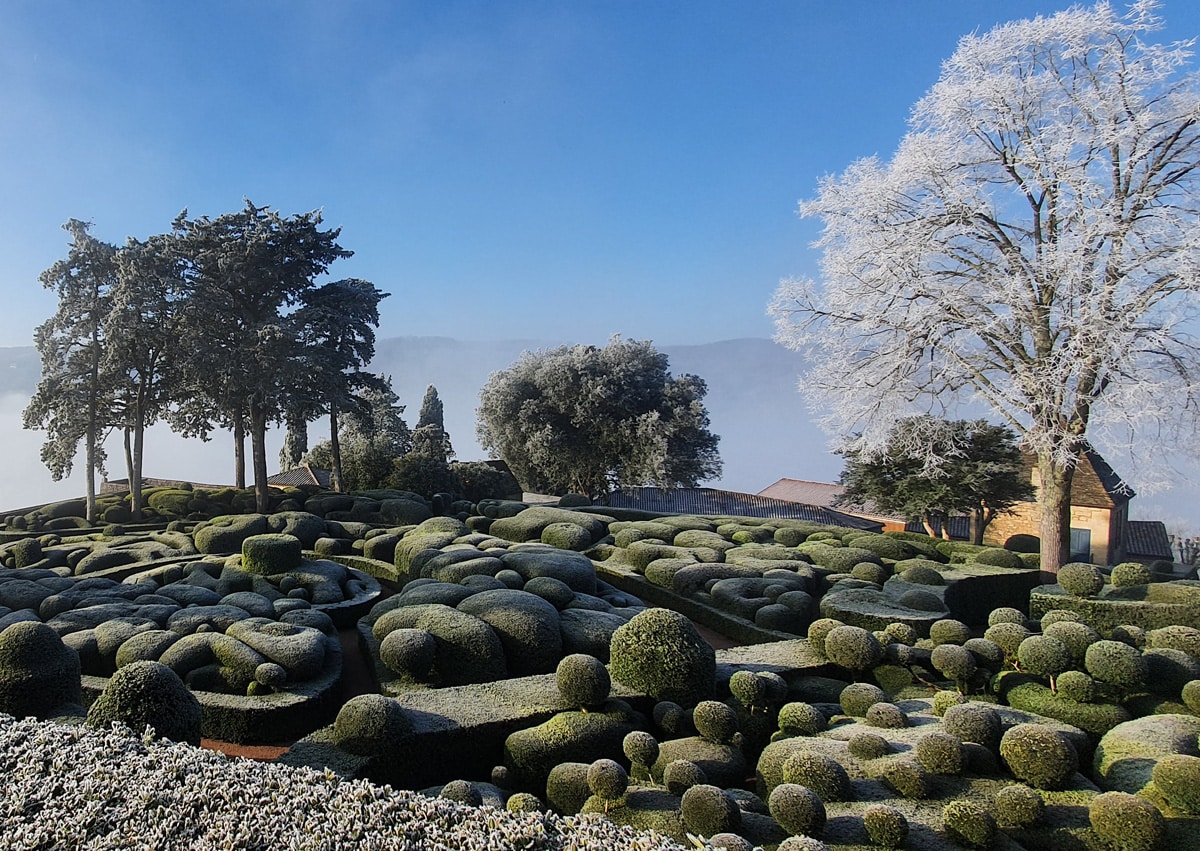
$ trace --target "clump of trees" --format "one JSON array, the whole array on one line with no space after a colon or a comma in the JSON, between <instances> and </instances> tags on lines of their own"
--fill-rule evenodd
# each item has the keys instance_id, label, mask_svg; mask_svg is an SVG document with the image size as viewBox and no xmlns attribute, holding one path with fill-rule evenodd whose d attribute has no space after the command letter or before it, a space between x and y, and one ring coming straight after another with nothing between
<instances>
[{"instance_id":1,"label":"clump of trees","mask_svg":"<svg viewBox=\"0 0 1200 851\"><path fill-rule=\"evenodd\" d=\"M576 345L523 354L510 368L494 373L481 392L477 431L481 446L497 454L528 489L546 493L579 493L601 499L613 489L628 486L690 487L721 474L717 436L709 430L709 419L703 401L707 389L703 380L693 375L671 376L667 358L646 341L626 340L616 336L604 347Z\"/></svg>"},{"instance_id":2,"label":"clump of trees","mask_svg":"<svg viewBox=\"0 0 1200 851\"><path fill-rule=\"evenodd\" d=\"M838 435L856 432L862 447L883 445L894 420L971 397L987 402L1038 459L1043 570L1055 570L1068 552L1071 477L1092 436L1133 448L1150 433L1169 445L1193 432L1200 409L1200 351L1188 329L1200 292L1200 266L1195 223L1200 210L1200 90L1188 69L1190 44L1154 44L1149 37L1159 24L1153 2L1140 2L1122 16L1106 3L1003 25L962 39L932 89L913 108L909 131L890 160L864 159L820 183L817 198L801 204L800 212L823 220L821 281L783 281L772 302L780 342L809 354L813 365L803 378L803 391L830 413L825 424Z\"/></svg>"},{"instance_id":3,"label":"clump of trees","mask_svg":"<svg viewBox=\"0 0 1200 851\"><path fill-rule=\"evenodd\" d=\"M884 447L869 449L853 441L840 452L847 461L839 480L845 489L836 502L842 506L860 506L871 502L879 511L921 521L929 535L948 537L948 518L953 515L969 515L972 541L981 545L987 527L994 518L1019 502L1032 500L1035 493L1017 445L1017 435L1009 428L979 420L942 420L927 415L902 419L894 425Z\"/></svg>"},{"instance_id":4,"label":"clump of trees","mask_svg":"<svg viewBox=\"0 0 1200 851\"><path fill-rule=\"evenodd\" d=\"M319 286L316 281L336 260L353 254L338 244L339 229L322 229L319 211L286 216L247 201L243 210L213 218L189 218L186 210L176 218L169 233L117 247L94 238L87 223L72 219L64 226L71 237L68 255L40 276L43 285L58 292L59 303L54 315L36 330L35 340L42 362L42 379L24 414L24 426L48 431L41 457L56 480L70 473L81 441L85 451L88 520L95 521L95 473L104 471L104 437L114 428L124 433L134 516L140 516L143 430L163 417L180 434L207 439L216 427L234 432L237 486L245 488L245 438L249 434L258 511L268 506L265 437L268 424L289 421L294 454L302 423L329 414L333 464L339 478L338 417L341 412L362 410L364 392L382 392L382 380L361 370L373 356L379 301L387 295L366 281L348 279Z\"/></svg>"}]
</instances>

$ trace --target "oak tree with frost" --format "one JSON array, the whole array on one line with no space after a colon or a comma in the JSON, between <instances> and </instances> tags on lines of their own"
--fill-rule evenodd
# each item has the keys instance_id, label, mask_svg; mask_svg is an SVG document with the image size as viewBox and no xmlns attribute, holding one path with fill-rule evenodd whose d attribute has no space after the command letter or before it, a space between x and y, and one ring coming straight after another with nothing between
<instances>
[{"instance_id":1,"label":"oak tree with frost","mask_svg":"<svg viewBox=\"0 0 1200 851\"><path fill-rule=\"evenodd\" d=\"M780 341L811 356L801 389L829 411L825 427L844 434L859 428L861 447L882 446L894 420L973 397L985 401L1021 435L1023 446L1038 457L1043 570L1053 570L1064 560L1073 470L1089 441L1109 446L1152 440L1163 446L1194 428L1200 406L1200 361L1191 330L1200 289L1200 194L1200 93L1188 66L1191 43L1153 44L1146 37L1160 26L1154 1L1142 0L1121 15L1105 3L1005 25L962 39L932 89L914 106L909 129L889 162L869 157L820 182L817 197L800 205L802 215L822 218L822 281L784 280L771 303Z\"/></svg>"}]
</instances>

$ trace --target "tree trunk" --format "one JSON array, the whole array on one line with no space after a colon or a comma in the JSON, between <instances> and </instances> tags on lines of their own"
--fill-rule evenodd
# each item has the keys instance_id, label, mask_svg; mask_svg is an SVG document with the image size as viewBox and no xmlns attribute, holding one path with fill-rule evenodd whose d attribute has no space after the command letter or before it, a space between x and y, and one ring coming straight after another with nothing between
<instances>
[{"instance_id":1,"label":"tree trunk","mask_svg":"<svg viewBox=\"0 0 1200 851\"><path fill-rule=\"evenodd\" d=\"M266 407L260 403L252 402L250 406L250 423L256 511L262 514L270 514L270 500L268 492L266 448L265 443L266 421Z\"/></svg>"},{"instance_id":2,"label":"tree trunk","mask_svg":"<svg viewBox=\"0 0 1200 851\"><path fill-rule=\"evenodd\" d=\"M143 516L143 472L144 450L144 426L140 414L139 419L134 429L132 459L132 468L130 480L130 491L132 516L135 521L140 521Z\"/></svg>"},{"instance_id":3,"label":"tree trunk","mask_svg":"<svg viewBox=\"0 0 1200 851\"><path fill-rule=\"evenodd\" d=\"M939 537L938 531L934 527L932 521L932 517L927 514L922 516L922 524L928 535L933 538Z\"/></svg>"},{"instance_id":4,"label":"tree trunk","mask_svg":"<svg viewBox=\"0 0 1200 851\"><path fill-rule=\"evenodd\" d=\"M94 413L89 416L89 423L86 436L86 518L89 524L94 526L97 522L96 509L96 484L95 479L97 452L97 438Z\"/></svg>"},{"instance_id":5,"label":"tree trunk","mask_svg":"<svg viewBox=\"0 0 1200 851\"><path fill-rule=\"evenodd\" d=\"M332 463L331 480L331 487L336 492L343 492L343 477L341 457L338 419L336 407L331 404L330 413L330 447Z\"/></svg>"},{"instance_id":6,"label":"tree trunk","mask_svg":"<svg viewBox=\"0 0 1200 851\"><path fill-rule=\"evenodd\" d=\"M1038 453L1038 465L1040 480L1037 497L1041 515L1040 529L1041 533L1041 570L1043 578L1047 583L1055 583L1058 569L1066 560L1069 554L1070 526L1070 495L1075 464L1066 465L1056 462L1051 453Z\"/></svg>"},{"instance_id":7,"label":"tree trunk","mask_svg":"<svg viewBox=\"0 0 1200 851\"><path fill-rule=\"evenodd\" d=\"M246 489L245 436L245 425L240 410L236 416L234 424L235 477L235 488Z\"/></svg>"}]
</instances>

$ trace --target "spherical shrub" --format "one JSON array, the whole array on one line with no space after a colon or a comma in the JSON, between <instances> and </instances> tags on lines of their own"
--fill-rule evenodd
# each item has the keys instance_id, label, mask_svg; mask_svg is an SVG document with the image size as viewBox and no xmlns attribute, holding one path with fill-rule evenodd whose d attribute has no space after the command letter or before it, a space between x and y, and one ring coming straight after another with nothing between
<instances>
[{"instance_id":1,"label":"spherical shrub","mask_svg":"<svg viewBox=\"0 0 1200 851\"><path fill-rule=\"evenodd\" d=\"M693 705L713 694L716 668L715 652L686 617L669 609L653 608L642 611L614 631L610 643L610 664L612 677L628 687L659 700L669 700L685 705Z\"/></svg>"},{"instance_id":2,"label":"spherical shrub","mask_svg":"<svg viewBox=\"0 0 1200 851\"><path fill-rule=\"evenodd\" d=\"M1010 772L1020 780L1036 788L1051 790L1063 788L1071 779L1079 768L1079 758L1074 746L1067 738L1048 727L1034 723L1017 724L1004 733L1000 745L1000 755Z\"/></svg>"},{"instance_id":3,"label":"spherical shrub","mask_svg":"<svg viewBox=\"0 0 1200 851\"><path fill-rule=\"evenodd\" d=\"M1171 697L1181 694L1183 688L1189 681L1200 678L1200 663L1183 651L1170 648L1149 648L1143 651L1143 658L1147 666L1146 683L1150 690L1156 693Z\"/></svg>"},{"instance_id":4,"label":"spherical shrub","mask_svg":"<svg viewBox=\"0 0 1200 851\"><path fill-rule=\"evenodd\" d=\"M834 759L815 751L802 750L794 753L784 762L782 769L782 778L785 783L796 784L810 788L824 801L842 801L851 799L851 786L850 779L844 767Z\"/></svg>"},{"instance_id":5,"label":"spherical shrub","mask_svg":"<svg viewBox=\"0 0 1200 851\"><path fill-rule=\"evenodd\" d=\"M691 714L678 704L672 701L658 701L652 711L652 717L658 728L670 738L676 738L686 736L691 729Z\"/></svg>"},{"instance_id":6,"label":"spherical shrub","mask_svg":"<svg viewBox=\"0 0 1200 851\"><path fill-rule=\"evenodd\" d=\"M1054 677L1071 667L1073 660L1071 652L1067 646L1055 638L1043 635L1033 635L1022 641L1018 649L1017 657L1022 670L1036 675Z\"/></svg>"},{"instance_id":7,"label":"spherical shrub","mask_svg":"<svg viewBox=\"0 0 1200 851\"><path fill-rule=\"evenodd\" d=\"M863 562L854 566L851 571L851 576L856 579L873 583L877 585L883 585L891 575L891 571L881 565L868 562Z\"/></svg>"},{"instance_id":8,"label":"spherical shrub","mask_svg":"<svg viewBox=\"0 0 1200 851\"><path fill-rule=\"evenodd\" d=\"M915 758L921 766L931 773L953 775L961 774L964 768L965 759L961 740L949 733L936 731L925 734L918 739L914 747Z\"/></svg>"},{"instance_id":9,"label":"spherical shrub","mask_svg":"<svg viewBox=\"0 0 1200 851\"><path fill-rule=\"evenodd\" d=\"M968 703L968 698L956 691L942 690L935 693L932 702L932 709L936 717L942 717L951 706Z\"/></svg>"},{"instance_id":10,"label":"spherical shrub","mask_svg":"<svg viewBox=\"0 0 1200 851\"><path fill-rule=\"evenodd\" d=\"M809 836L789 836L777 846L777 851L829 851L829 846L817 838Z\"/></svg>"},{"instance_id":11,"label":"spherical shrub","mask_svg":"<svg viewBox=\"0 0 1200 851\"><path fill-rule=\"evenodd\" d=\"M556 669L556 684L563 699L569 706L582 708L602 705L608 697L611 685L609 673L603 662L594 656L586 654L570 654L561 660Z\"/></svg>"},{"instance_id":12,"label":"spherical shrub","mask_svg":"<svg viewBox=\"0 0 1200 851\"><path fill-rule=\"evenodd\" d=\"M942 613L947 609L941 597L918 588L904 592L895 602L900 606L921 612Z\"/></svg>"},{"instance_id":13,"label":"spherical shrub","mask_svg":"<svg viewBox=\"0 0 1200 851\"><path fill-rule=\"evenodd\" d=\"M738 731L738 723L736 714L732 708L723 702L709 700L700 702L693 711L693 723L699 735L711 742L718 744L727 744L731 742L734 736Z\"/></svg>"},{"instance_id":14,"label":"spherical shrub","mask_svg":"<svg viewBox=\"0 0 1200 851\"><path fill-rule=\"evenodd\" d=\"M1044 799L1039 792L1023 784L1012 784L1000 790L995 796L994 807L998 822L1003 825L1018 827L1028 827L1035 824L1042 818L1045 808Z\"/></svg>"},{"instance_id":15,"label":"spherical shrub","mask_svg":"<svg viewBox=\"0 0 1200 851\"><path fill-rule=\"evenodd\" d=\"M910 646L916 644L920 637L916 629L910 624L899 622L891 622L885 628L885 632L889 635L897 642Z\"/></svg>"},{"instance_id":16,"label":"spherical shrub","mask_svg":"<svg viewBox=\"0 0 1200 851\"><path fill-rule=\"evenodd\" d=\"M983 637L1001 647L1007 659L1011 661L1017 657L1018 649L1023 640L1030 636L1030 632L1024 625L1008 622L1001 622L990 626L985 631Z\"/></svg>"},{"instance_id":17,"label":"spherical shrub","mask_svg":"<svg viewBox=\"0 0 1200 851\"><path fill-rule=\"evenodd\" d=\"M1095 697L1095 683L1092 677L1083 672L1075 670L1068 670L1057 676L1056 684L1058 692L1060 697L1080 703L1091 703Z\"/></svg>"},{"instance_id":18,"label":"spherical shrub","mask_svg":"<svg viewBox=\"0 0 1200 851\"><path fill-rule=\"evenodd\" d=\"M1111 571L1110 578L1113 587L1128 587L1147 584L1152 581L1151 572L1143 565L1136 562L1126 562L1114 566Z\"/></svg>"},{"instance_id":19,"label":"spherical shrub","mask_svg":"<svg viewBox=\"0 0 1200 851\"><path fill-rule=\"evenodd\" d=\"M778 719L779 730L786 736L814 736L828 728L828 721L824 715L809 703L801 702L790 702L780 708Z\"/></svg>"},{"instance_id":20,"label":"spherical shrub","mask_svg":"<svg viewBox=\"0 0 1200 851\"><path fill-rule=\"evenodd\" d=\"M650 767L659 757L659 744L652 734L644 731L632 731L624 737L622 747L623 753L633 766Z\"/></svg>"},{"instance_id":21,"label":"spherical shrub","mask_svg":"<svg viewBox=\"0 0 1200 851\"><path fill-rule=\"evenodd\" d=\"M1024 613L1018 609L1010 607L1001 607L992 610L988 617L987 624L989 627L1001 623L1012 623L1027 627L1028 623L1028 619Z\"/></svg>"},{"instance_id":22,"label":"spherical shrub","mask_svg":"<svg viewBox=\"0 0 1200 851\"><path fill-rule=\"evenodd\" d=\"M1190 680L1185 684L1181 690L1181 698L1183 702L1192 713L1200 715L1200 680Z\"/></svg>"},{"instance_id":23,"label":"spherical shrub","mask_svg":"<svg viewBox=\"0 0 1200 851\"><path fill-rule=\"evenodd\" d=\"M970 628L963 622L952 618L943 618L933 623L930 627L929 638L934 645L949 644L961 645L967 641L971 636Z\"/></svg>"},{"instance_id":24,"label":"spherical shrub","mask_svg":"<svg viewBox=\"0 0 1200 851\"><path fill-rule=\"evenodd\" d=\"M148 725L160 736L176 741L199 745L201 736L201 708L198 701L175 672L165 665L154 661L137 661L120 668L115 672L88 711L87 722L90 726L105 728L117 720L140 734Z\"/></svg>"},{"instance_id":25,"label":"spherical shrub","mask_svg":"<svg viewBox=\"0 0 1200 851\"><path fill-rule=\"evenodd\" d=\"M887 785L903 797L911 799L925 799L929 796L931 780L927 772L915 759L907 758L902 758L896 760L887 766L881 778Z\"/></svg>"},{"instance_id":26,"label":"spherical shrub","mask_svg":"<svg viewBox=\"0 0 1200 851\"><path fill-rule=\"evenodd\" d=\"M435 666L437 643L433 635L424 629L400 628L390 632L381 640L379 652L381 660L387 668L397 674L419 681L427 681L431 676Z\"/></svg>"},{"instance_id":27,"label":"spherical shrub","mask_svg":"<svg viewBox=\"0 0 1200 851\"><path fill-rule=\"evenodd\" d=\"M977 670L977 665L974 655L966 648L957 644L938 644L931 653L931 665L947 679L963 684L974 676Z\"/></svg>"},{"instance_id":28,"label":"spherical shrub","mask_svg":"<svg viewBox=\"0 0 1200 851\"><path fill-rule=\"evenodd\" d=\"M18 718L29 716L46 717L65 704L79 704L82 698L80 681L81 669L79 654L65 645L60 636L48 625L35 621L25 621L12 624L0 632L0 711Z\"/></svg>"},{"instance_id":29,"label":"spherical shrub","mask_svg":"<svg viewBox=\"0 0 1200 851\"><path fill-rule=\"evenodd\" d=\"M880 701L874 704L868 709L864 720L869 726L886 729L900 729L908 726L908 718L905 712L893 703Z\"/></svg>"},{"instance_id":30,"label":"spherical shrub","mask_svg":"<svg viewBox=\"0 0 1200 851\"><path fill-rule=\"evenodd\" d=\"M819 836L823 830L826 822L826 810L819 796L812 790L802 785L783 783L773 789L768 800L768 805L771 815L784 830L793 835Z\"/></svg>"},{"instance_id":31,"label":"spherical shrub","mask_svg":"<svg viewBox=\"0 0 1200 851\"><path fill-rule=\"evenodd\" d=\"M807 631L807 637L813 651L822 657L826 657L825 640L829 632L838 627L846 625L842 621L832 618L820 618L811 623Z\"/></svg>"},{"instance_id":32,"label":"spherical shrub","mask_svg":"<svg viewBox=\"0 0 1200 851\"><path fill-rule=\"evenodd\" d=\"M859 759L869 760L879 758L891 752L891 745L885 737L866 731L861 731L851 735L847 742L849 753Z\"/></svg>"},{"instance_id":33,"label":"spherical shrub","mask_svg":"<svg viewBox=\"0 0 1200 851\"><path fill-rule=\"evenodd\" d=\"M707 783L707 777L704 771L692 761L681 759L677 759L667 764L663 771L663 783L671 794L681 797L687 789Z\"/></svg>"},{"instance_id":34,"label":"spherical shrub","mask_svg":"<svg viewBox=\"0 0 1200 851\"><path fill-rule=\"evenodd\" d=\"M947 804L943 809L942 817L945 828L951 836L969 847L986 848L992 843L997 831L996 824L990 813L981 805L973 801L959 800Z\"/></svg>"},{"instance_id":35,"label":"spherical shrub","mask_svg":"<svg viewBox=\"0 0 1200 851\"><path fill-rule=\"evenodd\" d=\"M971 702L948 707L942 716L942 726L945 732L964 742L973 742L994 750L999 744L1002 731L1002 723L1000 715L997 710L987 704L976 702Z\"/></svg>"},{"instance_id":36,"label":"spherical shrub","mask_svg":"<svg viewBox=\"0 0 1200 851\"><path fill-rule=\"evenodd\" d=\"M906 817L894 807L884 804L871 804L863 812L863 822L870 841L875 845L887 848L898 848L903 847L908 837L909 827Z\"/></svg>"},{"instance_id":37,"label":"spherical shrub","mask_svg":"<svg viewBox=\"0 0 1200 851\"><path fill-rule=\"evenodd\" d=\"M379 694L364 694L353 697L342 706L338 713L333 726L333 740L336 745L353 754L369 756L393 757L402 752L412 732L412 725L407 713L397 701Z\"/></svg>"},{"instance_id":38,"label":"spherical shrub","mask_svg":"<svg viewBox=\"0 0 1200 851\"><path fill-rule=\"evenodd\" d=\"M472 782L462 779L456 779L445 784L442 788L439 797L466 805L476 807L481 806L483 802L482 792Z\"/></svg>"},{"instance_id":39,"label":"spherical shrub","mask_svg":"<svg viewBox=\"0 0 1200 851\"><path fill-rule=\"evenodd\" d=\"M1146 633L1146 646L1150 648L1167 648L1179 650L1196 659L1200 659L1200 630L1184 625L1170 625L1164 627L1153 629Z\"/></svg>"},{"instance_id":40,"label":"spherical shrub","mask_svg":"<svg viewBox=\"0 0 1200 851\"><path fill-rule=\"evenodd\" d=\"M898 575L901 579L911 584L934 586L945 586L945 579L937 569L923 564L918 564L902 570Z\"/></svg>"},{"instance_id":41,"label":"spherical shrub","mask_svg":"<svg viewBox=\"0 0 1200 851\"><path fill-rule=\"evenodd\" d=\"M524 792L517 792L510 796L507 801L505 807L508 812L517 813L528 813L539 812L544 809L541 799L532 793Z\"/></svg>"},{"instance_id":42,"label":"spherical shrub","mask_svg":"<svg viewBox=\"0 0 1200 851\"><path fill-rule=\"evenodd\" d=\"M972 638L965 642L962 646L972 653L978 667L994 672L999 671L1005 663L1005 652L997 643L985 638Z\"/></svg>"},{"instance_id":43,"label":"spherical shrub","mask_svg":"<svg viewBox=\"0 0 1200 851\"><path fill-rule=\"evenodd\" d=\"M1061 621L1047 626L1043 625L1043 635L1059 640L1068 648L1075 663L1079 664L1083 662L1088 647L1100 639L1099 633L1087 624L1082 623Z\"/></svg>"},{"instance_id":44,"label":"spherical shrub","mask_svg":"<svg viewBox=\"0 0 1200 851\"><path fill-rule=\"evenodd\" d=\"M1092 828L1098 837L1121 851L1152 851L1160 846L1166 831L1165 819L1153 803L1137 795L1116 791L1101 794L1093 798L1089 806L1089 818Z\"/></svg>"},{"instance_id":45,"label":"spherical shrub","mask_svg":"<svg viewBox=\"0 0 1200 851\"><path fill-rule=\"evenodd\" d=\"M697 784L687 789L682 795L680 805L680 815L685 827L690 831L703 836L710 836L717 833L730 833L740 828L742 820L741 810L731 796L721 788L707 784Z\"/></svg>"},{"instance_id":46,"label":"spherical shrub","mask_svg":"<svg viewBox=\"0 0 1200 851\"><path fill-rule=\"evenodd\" d=\"M1183 754L1170 754L1159 759L1152 769L1152 778L1155 785L1171 806L1193 816L1200 815L1200 757Z\"/></svg>"},{"instance_id":47,"label":"spherical shrub","mask_svg":"<svg viewBox=\"0 0 1200 851\"><path fill-rule=\"evenodd\" d=\"M728 832L712 834L708 838L708 845L720 851L753 851L754 846L750 841L737 834Z\"/></svg>"},{"instance_id":48,"label":"spherical shrub","mask_svg":"<svg viewBox=\"0 0 1200 851\"><path fill-rule=\"evenodd\" d=\"M843 625L830 630L824 640L824 654L829 661L851 671L859 672L867 670L880 662L883 654L881 645L872 633L865 629L857 626Z\"/></svg>"},{"instance_id":49,"label":"spherical shrub","mask_svg":"<svg viewBox=\"0 0 1200 851\"><path fill-rule=\"evenodd\" d=\"M1060 567L1057 576L1058 583L1068 595L1079 597L1090 597L1096 595L1104 586L1104 573L1095 565L1084 563L1068 563Z\"/></svg>"},{"instance_id":50,"label":"spherical shrub","mask_svg":"<svg viewBox=\"0 0 1200 851\"><path fill-rule=\"evenodd\" d=\"M744 670L738 670L731 675L729 682L730 691L734 698L743 706L750 710L756 707L764 707L768 704L767 697L767 691L768 687L766 681L758 677L755 672Z\"/></svg>"},{"instance_id":51,"label":"spherical shrub","mask_svg":"<svg viewBox=\"0 0 1200 851\"><path fill-rule=\"evenodd\" d=\"M887 700L887 694L878 687L868 683L852 683L844 688L839 696L840 705L844 714L854 717L864 717L868 709L875 703Z\"/></svg>"},{"instance_id":52,"label":"spherical shrub","mask_svg":"<svg viewBox=\"0 0 1200 851\"><path fill-rule=\"evenodd\" d=\"M1140 626L1129 624L1115 626L1110 634L1110 638L1140 649L1144 647L1146 642L1146 631Z\"/></svg>"},{"instance_id":53,"label":"spherical shrub","mask_svg":"<svg viewBox=\"0 0 1200 851\"><path fill-rule=\"evenodd\" d=\"M602 758L591 763L587 772L587 780L588 786L592 793L606 802L619 800L625 793L629 779L626 771L621 765L612 759Z\"/></svg>"}]
</instances>

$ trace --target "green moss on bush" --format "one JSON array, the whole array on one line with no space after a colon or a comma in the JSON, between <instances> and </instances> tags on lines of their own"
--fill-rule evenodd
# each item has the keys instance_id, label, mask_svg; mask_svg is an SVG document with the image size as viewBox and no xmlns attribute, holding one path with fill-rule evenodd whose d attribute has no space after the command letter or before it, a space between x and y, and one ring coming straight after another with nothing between
<instances>
[{"instance_id":1,"label":"green moss on bush","mask_svg":"<svg viewBox=\"0 0 1200 851\"><path fill-rule=\"evenodd\" d=\"M1062 789L1070 783L1079 767L1079 757L1073 745L1064 736L1044 725L1033 723L1022 723L1012 727L1003 735L1000 745L1000 755L1010 772L1018 779L1036 788L1049 790Z\"/></svg>"}]
</instances>

